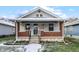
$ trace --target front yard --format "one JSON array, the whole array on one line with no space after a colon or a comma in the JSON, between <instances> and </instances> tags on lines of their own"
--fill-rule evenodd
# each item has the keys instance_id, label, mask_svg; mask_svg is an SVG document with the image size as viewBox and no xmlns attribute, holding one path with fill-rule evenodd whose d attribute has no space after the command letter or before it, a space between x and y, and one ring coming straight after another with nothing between
<instances>
[{"instance_id":1,"label":"front yard","mask_svg":"<svg viewBox=\"0 0 79 59\"><path fill-rule=\"evenodd\" d=\"M0 37L0 43L4 43L6 45L24 45L28 44L28 40L27 42L25 41L17 41L14 43L15 39L16 40L15 36L2 36L4 37ZM12 44L13 42L14 44Z\"/></svg>"},{"instance_id":2,"label":"front yard","mask_svg":"<svg viewBox=\"0 0 79 59\"><path fill-rule=\"evenodd\" d=\"M45 47L43 51L44 52L79 52L79 39L72 38L66 37L65 37L64 41L65 39L65 43L61 42L48 42L44 44L45 46Z\"/></svg>"},{"instance_id":3,"label":"front yard","mask_svg":"<svg viewBox=\"0 0 79 59\"><path fill-rule=\"evenodd\" d=\"M66 37L64 39L65 42L42 42L40 43L44 46L44 50L41 51L44 52L79 52L79 39L72 38ZM15 41L15 36L7 36L5 37L0 37L0 43L3 42L10 42L13 41L11 42ZM23 42L16 42L17 45L24 44ZM26 45L26 42L25 43Z\"/></svg>"},{"instance_id":4,"label":"front yard","mask_svg":"<svg viewBox=\"0 0 79 59\"><path fill-rule=\"evenodd\" d=\"M67 45L63 43L53 42L54 43L50 43L46 44L44 49L43 52L79 52L79 44L77 43L72 43Z\"/></svg>"}]
</instances>

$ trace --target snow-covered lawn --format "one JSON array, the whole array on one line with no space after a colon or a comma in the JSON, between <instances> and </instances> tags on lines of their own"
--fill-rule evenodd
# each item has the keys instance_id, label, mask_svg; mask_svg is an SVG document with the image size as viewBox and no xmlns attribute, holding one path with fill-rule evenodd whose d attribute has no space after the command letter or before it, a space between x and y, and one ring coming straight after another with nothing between
<instances>
[{"instance_id":1,"label":"snow-covered lawn","mask_svg":"<svg viewBox=\"0 0 79 59\"><path fill-rule=\"evenodd\" d=\"M39 49L41 49L41 45L39 44L34 44L22 45L4 45L2 42L0 45L0 52L38 52Z\"/></svg>"},{"instance_id":2,"label":"snow-covered lawn","mask_svg":"<svg viewBox=\"0 0 79 59\"><path fill-rule=\"evenodd\" d=\"M32 43L34 44L29 44L24 47L26 53L27 52L38 52L39 49L41 49L41 45L40 44L36 44Z\"/></svg>"}]
</instances>

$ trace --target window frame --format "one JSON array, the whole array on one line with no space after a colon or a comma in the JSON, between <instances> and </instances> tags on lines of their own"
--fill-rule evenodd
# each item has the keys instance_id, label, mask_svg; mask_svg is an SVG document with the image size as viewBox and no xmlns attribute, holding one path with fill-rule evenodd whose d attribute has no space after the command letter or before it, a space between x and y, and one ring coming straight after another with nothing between
<instances>
[{"instance_id":1,"label":"window frame","mask_svg":"<svg viewBox=\"0 0 79 59\"><path fill-rule=\"evenodd\" d=\"M36 14L36 17L39 17L39 14Z\"/></svg>"},{"instance_id":2,"label":"window frame","mask_svg":"<svg viewBox=\"0 0 79 59\"><path fill-rule=\"evenodd\" d=\"M40 17L44 17L42 16L44 15L40 14L39 13Z\"/></svg>"},{"instance_id":3,"label":"window frame","mask_svg":"<svg viewBox=\"0 0 79 59\"><path fill-rule=\"evenodd\" d=\"M54 24L51 24L50 22L48 29L50 32L53 32L54 30ZM50 29L50 25L53 25L51 28ZM51 29L52 29L52 30L51 31Z\"/></svg>"},{"instance_id":4,"label":"window frame","mask_svg":"<svg viewBox=\"0 0 79 59\"><path fill-rule=\"evenodd\" d=\"M37 16L35 17L43 17L43 14L39 13L35 15Z\"/></svg>"}]
</instances>

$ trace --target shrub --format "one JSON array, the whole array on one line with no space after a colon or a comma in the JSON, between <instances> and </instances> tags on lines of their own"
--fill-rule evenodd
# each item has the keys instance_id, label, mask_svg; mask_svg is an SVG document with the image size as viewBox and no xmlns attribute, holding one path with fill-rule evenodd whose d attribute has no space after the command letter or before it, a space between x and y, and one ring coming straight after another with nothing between
<instances>
[{"instance_id":1,"label":"shrub","mask_svg":"<svg viewBox=\"0 0 79 59\"><path fill-rule=\"evenodd\" d=\"M8 37L12 36L16 36L13 34L11 35L1 35L0 38Z\"/></svg>"},{"instance_id":2,"label":"shrub","mask_svg":"<svg viewBox=\"0 0 79 59\"><path fill-rule=\"evenodd\" d=\"M15 44L12 40L12 42L7 42L3 44L8 45L26 45L30 42L28 41L16 41Z\"/></svg>"}]
</instances>

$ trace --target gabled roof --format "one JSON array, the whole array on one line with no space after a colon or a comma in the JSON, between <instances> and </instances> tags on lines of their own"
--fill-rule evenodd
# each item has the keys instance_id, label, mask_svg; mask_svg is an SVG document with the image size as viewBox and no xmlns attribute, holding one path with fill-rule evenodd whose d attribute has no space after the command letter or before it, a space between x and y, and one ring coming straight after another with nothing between
<instances>
[{"instance_id":1,"label":"gabled roof","mask_svg":"<svg viewBox=\"0 0 79 59\"><path fill-rule=\"evenodd\" d=\"M65 25L63 26L70 26L74 25L79 24L79 19L77 20L76 20L69 22L65 22Z\"/></svg>"},{"instance_id":2,"label":"gabled roof","mask_svg":"<svg viewBox=\"0 0 79 59\"><path fill-rule=\"evenodd\" d=\"M62 18L60 17L52 12L52 11L47 10L41 7L36 7L34 8L23 15L17 18L23 18L23 17L28 15L40 9L41 10L51 15L52 16L56 17L57 18Z\"/></svg>"},{"instance_id":3,"label":"gabled roof","mask_svg":"<svg viewBox=\"0 0 79 59\"><path fill-rule=\"evenodd\" d=\"M3 20L0 19L0 24L6 25L10 26L15 27L15 24L10 21L5 20L1 19Z\"/></svg>"}]
</instances>

